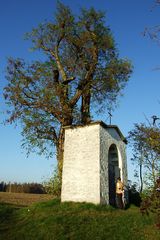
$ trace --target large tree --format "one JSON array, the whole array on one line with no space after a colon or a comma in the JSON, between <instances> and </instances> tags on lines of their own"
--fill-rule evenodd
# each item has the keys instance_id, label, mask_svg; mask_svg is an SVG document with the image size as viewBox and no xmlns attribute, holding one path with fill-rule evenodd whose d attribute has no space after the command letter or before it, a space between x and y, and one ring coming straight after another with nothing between
<instances>
[{"instance_id":1,"label":"large tree","mask_svg":"<svg viewBox=\"0 0 160 240\"><path fill-rule=\"evenodd\" d=\"M8 83L4 90L4 95L6 102L10 107L8 122L11 123L19 120L22 124L23 129L22 133L26 142L30 148L37 147L43 152L48 150L48 142L51 146L55 145L56 149L58 163L59 175L61 175L63 160L64 126L75 124L87 124L92 120L91 113L91 106L96 106L96 111L111 102L115 103L118 96L126 85L131 72L131 66L130 62L119 58L113 37L110 29L105 23L105 14L92 8L88 10L82 9L79 15L75 17L72 13L70 8L58 2L55 17L52 21L41 24L30 33L27 34L27 38L31 40L33 44L32 49L40 51L43 55L43 61L36 61L28 64L22 59L8 59L7 72Z\"/></svg>"}]
</instances>

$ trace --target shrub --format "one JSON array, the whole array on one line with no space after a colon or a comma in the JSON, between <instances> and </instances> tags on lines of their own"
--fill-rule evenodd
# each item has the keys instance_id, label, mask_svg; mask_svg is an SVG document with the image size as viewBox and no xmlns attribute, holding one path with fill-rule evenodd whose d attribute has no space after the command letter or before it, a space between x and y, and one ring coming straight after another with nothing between
<instances>
[{"instance_id":1,"label":"shrub","mask_svg":"<svg viewBox=\"0 0 160 240\"><path fill-rule=\"evenodd\" d=\"M140 207L142 199L141 198L140 194L137 190L136 188L137 188L136 184L131 184L133 185L129 185L128 188L129 202L129 204L132 204L138 207Z\"/></svg>"},{"instance_id":2,"label":"shrub","mask_svg":"<svg viewBox=\"0 0 160 240\"><path fill-rule=\"evenodd\" d=\"M52 194L57 197L60 197L61 191L61 184L62 182L60 176L58 175L58 171L56 168L55 170L52 177L48 179L49 180L43 182L43 186L46 192L46 193L51 194Z\"/></svg>"},{"instance_id":3,"label":"shrub","mask_svg":"<svg viewBox=\"0 0 160 240\"><path fill-rule=\"evenodd\" d=\"M144 196L141 204L140 210L142 214L146 214L148 215L152 213L154 216L155 221L157 228L159 228L160 230L160 191L157 187L156 185L150 193L147 194L149 195Z\"/></svg>"}]
</instances>

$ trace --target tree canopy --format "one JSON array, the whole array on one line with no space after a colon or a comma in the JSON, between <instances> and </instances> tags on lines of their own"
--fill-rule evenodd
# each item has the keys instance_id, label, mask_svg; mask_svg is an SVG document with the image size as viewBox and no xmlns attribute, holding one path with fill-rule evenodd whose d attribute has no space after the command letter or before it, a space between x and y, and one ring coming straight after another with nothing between
<instances>
[{"instance_id":1,"label":"tree canopy","mask_svg":"<svg viewBox=\"0 0 160 240\"><path fill-rule=\"evenodd\" d=\"M43 61L35 61L28 64L25 60L17 58L9 58L7 68L7 78L8 82L4 90L4 96L9 107L9 112L8 122L12 123L18 120L22 123L22 134L30 150L37 146L41 152L48 151L48 142L52 148L54 144L56 148L58 162L62 165L63 159L63 150L64 134L63 127L67 125L78 124L87 124L93 120L91 113L93 105L98 110L110 103L115 103L118 97L122 92L128 80L132 70L131 64L128 60L119 58L118 51L110 28L106 26L104 13L93 8L80 10L79 16L74 16L70 8L58 1L55 17L52 21L44 22L30 32L26 34L27 39L32 40L32 49L39 51L43 54Z\"/></svg>"},{"instance_id":2,"label":"tree canopy","mask_svg":"<svg viewBox=\"0 0 160 240\"><path fill-rule=\"evenodd\" d=\"M138 167L139 165L139 172L138 176L140 177L141 186L141 190L142 192L143 188L144 181L146 186L155 186L157 177L160 173L160 143L159 145L160 139L160 130L158 126L156 124L155 126L143 124L139 124L135 124L134 129L129 132L129 138L128 138L132 146L133 152L133 159L132 157L133 163L135 163Z\"/></svg>"}]
</instances>

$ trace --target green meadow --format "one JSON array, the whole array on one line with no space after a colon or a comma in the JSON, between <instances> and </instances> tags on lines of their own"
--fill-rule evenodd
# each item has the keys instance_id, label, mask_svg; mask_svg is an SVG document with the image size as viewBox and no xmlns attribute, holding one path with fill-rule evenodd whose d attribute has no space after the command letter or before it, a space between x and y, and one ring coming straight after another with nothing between
<instances>
[{"instance_id":1,"label":"green meadow","mask_svg":"<svg viewBox=\"0 0 160 240\"><path fill-rule=\"evenodd\" d=\"M28 206L21 206L5 203L0 203L0 239L5 240L11 239L24 240L31 240L29 239L38 240L47 240L51 239L55 240L64 239L86 240L90 239L97 240L107 240L105 239L114 240L138 240L147 239L160 240L160 230L156 229L153 216L142 216L138 207L132 206L126 210L121 210L115 209L109 206L104 206L82 203L60 203L60 199L54 199L44 202L35 203Z\"/></svg>"}]
</instances>

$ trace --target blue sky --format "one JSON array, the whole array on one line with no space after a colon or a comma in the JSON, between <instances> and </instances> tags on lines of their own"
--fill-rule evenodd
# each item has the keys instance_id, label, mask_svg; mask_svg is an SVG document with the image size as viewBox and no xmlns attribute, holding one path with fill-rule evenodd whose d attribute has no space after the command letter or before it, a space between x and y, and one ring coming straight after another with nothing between
<instances>
[{"instance_id":1,"label":"blue sky","mask_svg":"<svg viewBox=\"0 0 160 240\"><path fill-rule=\"evenodd\" d=\"M92 0L88 1L84 0L63 0L63 3L69 5L75 14L78 14L80 7L89 7L93 6L97 9L102 10L106 12L106 24L110 26L114 36L121 57L126 57L131 60L134 67L134 71L124 92L124 96L119 99L119 105L113 114L112 123L117 124L126 137L129 130L133 129L133 123L145 122L145 116L150 119L152 115L160 116L160 71L154 69L160 65L160 46L154 42L147 38L143 37L143 32L146 27L152 26L160 24L160 7L154 7L154 0ZM6 83L5 76L6 60L8 56L25 58L28 61L41 57L36 53L32 53L28 50L31 45L28 41L24 41L24 34L30 31L45 19L52 19L55 9L56 1L52 0L0 0L0 113L0 122L3 122L5 117L3 113L5 107L2 95L3 89ZM40 182L51 175L55 163L55 159L45 159L45 157L32 154L27 158L26 153L21 147L21 130L20 126L12 126L0 124L0 181L35 182ZM129 161L131 154L128 148L128 161L129 179L133 178L133 169ZM106 112L104 115L95 116L96 120L103 120L108 123L108 116Z\"/></svg>"}]
</instances>

